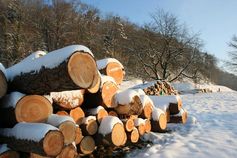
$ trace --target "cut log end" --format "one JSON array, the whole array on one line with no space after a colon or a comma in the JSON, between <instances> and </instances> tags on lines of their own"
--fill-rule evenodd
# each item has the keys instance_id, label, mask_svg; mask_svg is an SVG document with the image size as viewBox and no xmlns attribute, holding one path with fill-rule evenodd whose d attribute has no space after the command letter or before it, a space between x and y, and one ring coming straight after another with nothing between
<instances>
[{"instance_id":1,"label":"cut log end","mask_svg":"<svg viewBox=\"0 0 237 158\"><path fill-rule=\"evenodd\" d=\"M145 132L148 133L151 131L151 121L147 119L145 122Z\"/></svg>"},{"instance_id":2,"label":"cut log end","mask_svg":"<svg viewBox=\"0 0 237 158\"><path fill-rule=\"evenodd\" d=\"M39 155L34 153L30 153L30 156L28 157L33 158L50 158L50 157Z\"/></svg>"},{"instance_id":3,"label":"cut log end","mask_svg":"<svg viewBox=\"0 0 237 158\"><path fill-rule=\"evenodd\" d=\"M98 92L98 91L100 87L101 82L101 78L99 74L97 75L96 75L91 86L91 88L87 89L90 93L94 93ZM99 73L98 71L97 73Z\"/></svg>"},{"instance_id":4,"label":"cut log end","mask_svg":"<svg viewBox=\"0 0 237 158\"><path fill-rule=\"evenodd\" d=\"M125 73L123 69L120 64L119 64L115 62L112 62L108 64L106 68L106 75L107 75L114 78L114 79L117 84L121 84L123 80Z\"/></svg>"},{"instance_id":5,"label":"cut log end","mask_svg":"<svg viewBox=\"0 0 237 158\"><path fill-rule=\"evenodd\" d=\"M49 100L42 96L36 95L28 95L30 96L26 96L20 99L17 104L15 109L15 113L17 122L42 122L46 121L50 114L51 115L53 111L53 109L51 103L50 104Z\"/></svg>"},{"instance_id":6,"label":"cut log end","mask_svg":"<svg viewBox=\"0 0 237 158\"><path fill-rule=\"evenodd\" d=\"M123 125L119 123L118 123L116 124L115 124L112 131L111 136L112 143L116 146L121 146L125 144L127 142L125 141L127 138Z\"/></svg>"},{"instance_id":7,"label":"cut log end","mask_svg":"<svg viewBox=\"0 0 237 158\"><path fill-rule=\"evenodd\" d=\"M79 107L76 108L71 110L69 115L70 115L77 124L80 125L82 121L85 116L85 114L83 110Z\"/></svg>"},{"instance_id":8,"label":"cut log end","mask_svg":"<svg viewBox=\"0 0 237 158\"><path fill-rule=\"evenodd\" d=\"M138 131L141 136L143 136L144 135L146 131L145 126L144 124L140 124L137 128L138 128Z\"/></svg>"},{"instance_id":9,"label":"cut log end","mask_svg":"<svg viewBox=\"0 0 237 158\"><path fill-rule=\"evenodd\" d=\"M62 116L68 116L69 114L65 111L59 111L55 114Z\"/></svg>"},{"instance_id":10,"label":"cut log end","mask_svg":"<svg viewBox=\"0 0 237 158\"><path fill-rule=\"evenodd\" d=\"M97 118L98 122L101 122L104 117L108 116L108 112L104 109L100 109L97 115Z\"/></svg>"},{"instance_id":11,"label":"cut log end","mask_svg":"<svg viewBox=\"0 0 237 158\"><path fill-rule=\"evenodd\" d=\"M61 125L60 123L59 129L62 133L64 137L64 144L69 144L73 142L74 140L75 142L76 134L76 127L75 123L74 123L70 121L67 121L63 122Z\"/></svg>"},{"instance_id":12,"label":"cut log end","mask_svg":"<svg viewBox=\"0 0 237 158\"><path fill-rule=\"evenodd\" d=\"M69 75L75 84L82 88L90 88L91 84L92 85L94 78L96 78L96 75L98 75L97 70L96 62L90 54L81 52L75 52L70 58L68 64L68 71Z\"/></svg>"},{"instance_id":13,"label":"cut log end","mask_svg":"<svg viewBox=\"0 0 237 158\"><path fill-rule=\"evenodd\" d=\"M45 153L49 156L56 156L61 152L64 145L64 138L63 134L59 131L49 131L46 135L43 141L43 148Z\"/></svg>"},{"instance_id":14,"label":"cut log end","mask_svg":"<svg viewBox=\"0 0 237 158\"><path fill-rule=\"evenodd\" d=\"M80 144L79 145L79 152L83 154L91 154L95 149L95 143L94 139L90 136L85 136L82 140Z\"/></svg>"},{"instance_id":15,"label":"cut log end","mask_svg":"<svg viewBox=\"0 0 237 158\"><path fill-rule=\"evenodd\" d=\"M96 121L97 120L89 120L88 123L89 124L83 125L82 126L82 131L86 131L83 133L86 133L88 135L92 135L96 134L96 133L98 130L98 125ZM84 125L85 127L84 129L83 127Z\"/></svg>"},{"instance_id":16,"label":"cut log end","mask_svg":"<svg viewBox=\"0 0 237 158\"><path fill-rule=\"evenodd\" d=\"M114 97L118 89L117 85L115 83L111 82L107 81L109 82L105 82L103 86L101 91L102 97L103 102L104 106L109 108L113 107L114 103L113 104L114 98Z\"/></svg>"},{"instance_id":17,"label":"cut log end","mask_svg":"<svg viewBox=\"0 0 237 158\"><path fill-rule=\"evenodd\" d=\"M133 119L127 119L124 123L126 131L131 132L132 131L134 127L134 123Z\"/></svg>"},{"instance_id":18,"label":"cut log end","mask_svg":"<svg viewBox=\"0 0 237 158\"><path fill-rule=\"evenodd\" d=\"M137 128L133 128L133 130L131 132L130 137L130 141L133 143L137 143L139 139L139 132Z\"/></svg>"},{"instance_id":19,"label":"cut log end","mask_svg":"<svg viewBox=\"0 0 237 158\"><path fill-rule=\"evenodd\" d=\"M77 156L77 152L75 146L71 144L66 146L62 149L61 153L55 158L75 158Z\"/></svg>"},{"instance_id":20,"label":"cut log end","mask_svg":"<svg viewBox=\"0 0 237 158\"><path fill-rule=\"evenodd\" d=\"M142 116L144 118L150 119L151 118L152 110L152 105L150 104L146 104L148 105L145 105L143 109Z\"/></svg>"},{"instance_id":21,"label":"cut log end","mask_svg":"<svg viewBox=\"0 0 237 158\"><path fill-rule=\"evenodd\" d=\"M151 121L152 129L152 131L157 132L164 132L167 126L167 120L166 115L162 113L161 115L160 113L159 120L154 121L154 120Z\"/></svg>"},{"instance_id":22,"label":"cut log end","mask_svg":"<svg viewBox=\"0 0 237 158\"><path fill-rule=\"evenodd\" d=\"M78 145L81 141L83 138L82 132L80 127L76 127L76 133L75 144Z\"/></svg>"},{"instance_id":23,"label":"cut log end","mask_svg":"<svg viewBox=\"0 0 237 158\"><path fill-rule=\"evenodd\" d=\"M3 72L0 70L0 98L6 94L7 90L7 80Z\"/></svg>"}]
</instances>

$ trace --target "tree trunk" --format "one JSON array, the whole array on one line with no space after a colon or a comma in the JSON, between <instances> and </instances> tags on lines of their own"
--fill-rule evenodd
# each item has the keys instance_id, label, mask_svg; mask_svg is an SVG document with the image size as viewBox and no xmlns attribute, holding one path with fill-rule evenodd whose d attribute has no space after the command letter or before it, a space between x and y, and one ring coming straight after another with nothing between
<instances>
[{"instance_id":1,"label":"tree trunk","mask_svg":"<svg viewBox=\"0 0 237 158\"><path fill-rule=\"evenodd\" d=\"M75 108L79 106L83 103L84 99L84 96L85 90L81 89L83 90L75 90L59 92L50 92L50 96L52 99L54 104L58 105L59 106L63 109L71 109Z\"/></svg>"},{"instance_id":2,"label":"tree trunk","mask_svg":"<svg viewBox=\"0 0 237 158\"><path fill-rule=\"evenodd\" d=\"M167 121L165 113L160 109L158 108L153 108L151 122L151 130L154 132L164 132L166 129L167 125Z\"/></svg>"},{"instance_id":3,"label":"tree trunk","mask_svg":"<svg viewBox=\"0 0 237 158\"><path fill-rule=\"evenodd\" d=\"M18 122L36 122L40 123L41 122L45 122L49 116L50 115L52 114L53 110L51 103L45 97L37 95L32 95L24 96L23 94L16 92L14 92L1 99L1 104L3 105L0 109L0 113L2 117L0 121L4 128L5 127L11 127L17 123Z\"/></svg>"},{"instance_id":4,"label":"tree trunk","mask_svg":"<svg viewBox=\"0 0 237 158\"><path fill-rule=\"evenodd\" d=\"M108 112L101 106L96 107L98 108L89 109L86 111L87 115L89 115L96 116L96 120L100 123L104 117L108 116Z\"/></svg>"},{"instance_id":5,"label":"tree trunk","mask_svg":"<svg viewBox=\"0 0 237 158\"><path fill-rule=\"evenodd\" d=\"M75 141L76 135L76 125L73 119L69 116L60 116L55 114L51 114L53 115L50 115L47 121L46 122L46 123L56 127L61 131L64 137L64 144L66 145L70 144Z\"/></svg>"},{"instance_id":6,"label":"tree trunk","mask_svg":"<svg viewBox=\"0 0 237 158\"><path fill-rule=\"evenodd\" d=\"M47 156L56 156L60 153L62 149L64 144L63 141L63 134L56 128L50 125L39 123L18 123L11 129L0 129L0 143L4 143L8 144L8 146L14 150L19 151L31 153L32 152L40 155Z\"/></svg>"},{"instance_id":7,"label":"tree trunk","mask_svg":"<svg viewBox=\"0 0 237 158\"><path fill-rule=\"evenodd\" d=\"M102 80L100 88L98 92L93 94L94 93L86 93L85 96L85 100L83 104L83 107L88 108L94 108L100 105L106 108L109 108L113 107L114 103L113 105L114 96L116 93L118 89L117 85L113 79L114 78L112 78L108 76L102 76L101 79Z\"/></svg>"},{"instance_id":8,"label":"tree trunk","mask_svg":"<svg viewBox=\"0 0 237 158\"><path fill-rule=\"evenodd\" d=\"M139 95L136 91L129 89L121 92L118 92L115 96L115 111L116 111L118 115L128 115L126 116L135 115L140 115L142 112L142 105L141 101L139 97Z\"/></svg>"},{"instance_id":9,"label":"tree trunk","mask_svg":"<svg viewBox=\"0 0 237 158\"><path fill-rule=\"evenodd\" d=\"M186 110L185 109L181 109L179 114L174 115L170 115L170 119L169 123L180 123L185 124L187 122L188 114Z\"/></svg>"},{"instance_id":10,"label":"tree trunk","mask_svg":"<svg viewBox=\"0 0 237 158\"><path fill-rule=\"evenodd\" d=\"M40 58L27 62L20 67L11 67L7 69L8 74L10 74L9 79L10 91L16 90L28 94L47 94L50 92L58 91L73 90L81 88L90 88L94 80L98 75L95 61L91 54L89 49L83 46L74 46L69 46L49 53ZM54 60L56 56L58 60Z\"/></svg>"},{"instance_id":11,"label":"tree trunk","mask_svg":"<svg viewBox=\"0 0 237 158\"><path fill-rule=\"evenodd\" d=\"M113 58L105 58L107 59L102 59L97 61L97 65L99 70L101 73L102 74L112 77L113 77L115 81L118 85L122 82L125 75L125 73L123 65L117 60Z\"/></svg>"},{"instance_id":12,"label":"tree trunk","mask_svg":"<svg viewBox=\"0 0 237 158\"><path fill-rule=\"evenodd\" d=\"M83 155L87 155L92 153L95 149L95 143L94 139L90 136L84 136L79 145L77 145L77 149L78 153L82 154Z\"/></svg>"},{"instance_id":13,"label":"tree trunk","mask_svg":"<svg viewBox=\"0 0 237 158\"><path fill-rule=\"evenodd\" d=\"M69 111L71 112L69 114L73 119L76 123L76 124L80 125L82 121L85 116L85 114L81 107L78 107Z\"/></svg>"},{"instance_id":14,"label":"tree trunk","mask_svg":"<svg viewBox=\"0 0 237 158\"><path fill-rule=\"evenodd\" d=\"M85 117L83 120L81 125L80 126L81 130L83 135L93 135L97 133L98 129L98 125L96 119L96 117L94 116L87 116L89 117Z\"/></svg>"}]
</instances>

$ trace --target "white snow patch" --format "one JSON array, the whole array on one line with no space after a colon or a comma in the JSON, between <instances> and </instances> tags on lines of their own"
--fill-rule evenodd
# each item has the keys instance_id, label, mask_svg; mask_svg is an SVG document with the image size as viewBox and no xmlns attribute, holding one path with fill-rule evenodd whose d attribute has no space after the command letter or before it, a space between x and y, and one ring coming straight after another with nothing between
<instances>
[{"instance_id":1,"label":"white snow patch","mask_svg":"<svg viewBox=\"0 0 237 158\"><path fill-rule=\"evenodd\" d=\"M0 144L0 155L4 153L5 152L10 150L11 149L7 147L7 144Z\"/></svg>"},{"instance_id":2,"label":"white snow patch","mask_svg":"<svg viewBox=\"0 0 237 158\"><path fill-rule=\"evenodd\" d=\"M96 117L94 116L90 116L83 118L82 123L84 124L88 124L90 120L95 120L96 122Z\"/></svg>"},{"instance_id":3,"label":"white snow patch","mask_svg":"<svg viewBox=\"0 0 237 158\"><path fill-rule=\"evenodd\" d=\"M134 124L136 127L142 124L145 125L146 120L141 118L137 118L134 120Z\"/></svg>"},{"instance_id":4,"label":"white snow patch","mask_svg":"<svg viewBox=\"0 0 237 158\"><path fill-rule=\"evenodd\" d=\"M133 87L139 84L142 84L143 83L142 80L136 79L131 79L133 80L123 81L120 85L120 90L125 90ZM139 89L138 87L137 89Z\"/></svg>"},{"instance_id":5,"label":"white snow patch","mask_svg":"<svg viewBox=\"0 0 237 158\"><path fill-rule=\"evenodd\" d=\"M151 103L152 106L154 107L154 106L153 102L149 96L145 95L141 95L139 96L141 101L141 102L143 106L144 107L147 103Z\"/></svg>"},{"instance_id":6,"label":"white snow patch","mask_svg":"<svg viewBox=\"0 0 237 158\"><path fill-rule=\"evenodd\" d=\"M152 119L155 121L159 121L159 118L161 114L165 114L164 111L160 110L162 109L157 108L153 108L152 113Z\"/></svg>"},{"instance_id":7,"label":"white snow patch","mask_svg":"<svg viewBox=\"0 0 237 158\"><path fill-rule=\"evenodd\" d=\"M32 140L38 142L51 130L58 130L58 128L54 127L54 126L42 123L26 123L22 122L17 124L11 129L5 129L4 132L5 133L9 136L13 136L19 139L24 140L22 139L28 140Z\"/></svg>"},{"instance_id":8,"label":"white snow patch","mask_svg":"<svg viewBox=\"0 0 237 158\"><path fill-rule=\"evenodd\" d=\"M121 67L121 68L125 68L123 66L117 59L113 58L106 58L104 59L98 60L96 61L97 65L97 68L100 70L105 69L103 68L107 68L105 67L110 63L114 62L119 64Z\"/></svg>"},{"instance_id":9,"label":"white snow patch","mask_svg":"<svg viewBox=\"0 0 237 158\"><path fill-rule=\"evenodd\" d=\"M100 124L98 132L104 136L112 132L112 130L115 124L119 123L123 125L122 121L117 117L113 116L107 116L103 118Z\"/></svg>"},{"instance_id":10,"label":"white snow patch","mask_svg":"<svg viewBox=\"0 0 237 158\"><path fill-rule=\"evenodd\" d=\"M4 105L1 105L5 108L11 108L9 107L15 108L15 107L17 103L21 98L25 96L25 94L18 92L11 92L11 93L7 95L2 99L2 103L4 103Z\"/></svg>"},{"instance_id":11,"label":"white snow patch","mask_svg":"<svg viewBox=\"0 0 237 158\"><path fill-rule=\"evenodd\" d=\"M60 126L60 124L67 121L70 121L74 123L76 122L69 116L65 116L54 114L53 114L49 116L47 121L46 122L51 125L56 127Z\"/></svg>"},{"instance_id":12,"label":"white snow patch","mask_svg":"<svg viewBox=\"0 0 237 158\"><path fill-rule=\"evenodd\" d=\"M26 60L25 62L21 63L20 62L18 66L13 66L7 69L6 68L8 79L8 80L12 80L14 77L19 75L22 73L35 73L39 71L43 68L48 68L50 69L55 67L62 63L67 58L75 52L78 51L83 51L89 53L93 56L93 55L89 48L86 47L81 45L71 45L51 52L37 59L37 61L33 60Z\"/></svg>"},{"instance_id":13,"label":"white snow patch","mask_svg":"<svg viewBox=\"0 0 237 158\"><path fill-rule=\"evenodd\" d=\"M135 91L131 89L127 89L127 90L117 92L115 95L115 99L117 103L118 104L123 105L127 105L133 101L133 97L138 96L140 95Z\"/></svg>"},{"instance_id":14,"label":"white snow patch","mask_svg":"<svg viewBox=\"0 0 237 158\"><path fill-rule=\"evenodd\" d=\"M180 96L178 95L172 95L168 96L149 96L150 98L153 102L154 106L165 110L167 109L170 103L177 103L180 98Z\"/></svg>"},{"instance_id":15,"label":"white snow patch","mask_svg":"<svg viewBox=\"0 0 237 158\"><path fill-rule=\"evenodd\" d=\"M171 130L171 133L153 133L145 134L143 138L146 140L149 140L153 142L153 144L142 150L136 150L129 153L127 157L131 157L141 158L145 157L154 158L160 157L165 158L191 158L209 157L224 158L235 158L237 154L236 146L237 146L237 104L237 93L232 91L233 92L205 93L182 95L183 106L189 112L189 116L186 124L183 125L179 124L167 124L169 130Z\"/></svg>"},{"instance_id":16,"label":"white snow patch","mask_svg":"<svg viewBox=\"0 0 237 158\"><path fill-rule=\"evenodd\" d=\"M113 77L108 76L104 75L101 75L101 87L104 83L108 82L112 82L116 85L117 85Z\"/></svg>"},{"instance_id":17,"label":"white snow patch","mask_svg":"<svg viewBox=\"0 0 237 158\"><path fill-rule=\"evenodd\" d=\"M141 96L142 95L146 95L144 91L141 89L132 89L134 90Z\"/></svg>"}]
</instances>

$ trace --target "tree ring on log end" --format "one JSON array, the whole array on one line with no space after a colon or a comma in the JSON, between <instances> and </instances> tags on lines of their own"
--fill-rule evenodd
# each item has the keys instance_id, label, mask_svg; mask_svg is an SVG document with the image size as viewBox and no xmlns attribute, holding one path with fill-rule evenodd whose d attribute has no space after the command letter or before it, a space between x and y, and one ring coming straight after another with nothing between
<instances>
[{"instance_id":1,"label":"tree ring on log end","mask_svg":"<svg viewBox=\"0 0 237 158\"><path fill-rule=\"evenodd\" d=\"M18 101L15 109L15 113L17 122L43 122L52 114L53 110L51 103L50 104L49 100L42 96L36 95L27 95L29 96L25 96Z\"/></svg>"},{"instance_id":2,"label":"tree ring on log end","mask_svg":"<svg viewBox=\"0 0 237 158\"><path fill-rule=\"evenodd\" d=\"M111 108L109 107L113 107L113 100L116 93L118 89L117 85L115 83L111 82L105 82L102 88L102 98L104 103L106 107Z\"/></svg>"},{"instance_id":3,"label":"tree ring on log end","mask_svg":"<svg viewBox=\"0 0 237 158\"><path fill-rule=\"evenodd\" d=\"M75 123L74 123L70 121L66 121L64 122L59 126L59 130L63 133L64 138L64 142L65 144L69 144L73 142L75 140L76 136L76 127Z\"/></svg>"},{"instance_id":4,"label":"tree ring on log end","mask_svg":"<svg viewBox=\"0 0 237 158\"><path fill-rule=\"evenodd\" d=\"M80 149L83 154L89 154L93 152L95 148L95 143L94 139L90 136L85 136L82 140L80 144Z\"/></svg>"},{"instance_id":5,"label":"tree ring on log end","mask_svg":"<svg viewBox=\"0 0 237 158\"><path fill-rule=\"evenodd\" d=\"M131 142L133 143L137 143L139 139L139 133L137 129L138 128L134 128L131 133Z\"/></svg>"},{"instance_id":6,"label":"tree ring on log end","mask_svg":"<svg viewBox=\"0 0 237 158\"><path fill-rule=\"evenodd\" d=\"M160 129L161 128L163 130L165 130L167 126L167 122L166 115L165 114L161 114L159 118Z\"/></svg>"},{"instance_id":7,"label":"tree ring on log end","mask_svg":"<svg viewBox=\"0 0 237 158\"><path fill-rule=\"evenodd\" d=\"M124 77L125 72L124 71L120 64L115 62L111 62L107 65L106 70L106 74L111 77L113 77L115 81L117 84L121 84Z\"/></svg>"},{"instance_id":8,"label":"tree ring on log end","mask_svg":"<svg viewBox=\"0 0 237 158\"><path fill-rule=\"evenodd\" d=\"M97 120L92 120L94 119L90 120L89 120L87 125L86 128L88 132L89 135L93 135L96 134L96 133L98 129L98 125L96 121Z\"/></svg>"},{"instance_id":9,"label":"tree ring on log end","mask_svg":"<svg viewBox=\"0 0 237 158\"><path fill-rule=\"evenodd\" d=\"M96 75L98 75L97 70L96 63L92 56L90 54L86 53L79 52L75 52L70 58L68 62L68 71L69 75L75 84L82 88L90 88Z\"/></svg>"},{"instance_id":10,"label":"tree ring on log end","mask_svg":"<svg viewBox=\"0 0 237 158\"><path fill-rule=\"evenodd\" d=\"M125 134L123 133L125 133L123 124L118 123L116 124L115 124L112 130L111 137L111 139L114 145L116 146L120 146L124 144Z\"/></svg>"},{"instance_id":11,"label":"tree ring on log end","mask_svg":"<svg viewBox=\"0 0 237 158\"><path fill-rule=\"evenodd\" d=\"M43 148L45 153L49 156L56 156L61 152L64 145L64 143L63 134L59 131L49 131L46 135L43 141Z\"/></svg>"}]
</instances>

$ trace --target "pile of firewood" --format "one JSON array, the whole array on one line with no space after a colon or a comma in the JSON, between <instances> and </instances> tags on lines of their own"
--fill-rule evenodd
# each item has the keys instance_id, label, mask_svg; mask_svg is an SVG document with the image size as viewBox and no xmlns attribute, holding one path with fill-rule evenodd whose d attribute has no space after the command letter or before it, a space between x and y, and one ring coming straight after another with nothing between
<instances>
[{"instance_id":1,"label":"pile of firewood","mask_svg":"<svg viewBox=\"0 0 237 158\"><path fill-rule=\"evenodd\" d=\"M121 91L118 87L123 80L125 74L123 66L120 62L113 58L109 58L95 61L94 57L90 50L86 47L78 45L73 45L57 50L51 52L47 54L40 51L33 53L22 61L6 69L0 64L0 69L0 128L0 157L7 157L16 158L21 156L35 158L44 157L73 158L91 154L96 152L103 147L121 147L137 143L142 136L146 133L152 132L166 132L167 123L185 123L187 119L187 111L182 109L182 103L180 97L176 95L168 96L152 96L146 95L142 89L129 89Z\"/></svg>"}]
</instances>

